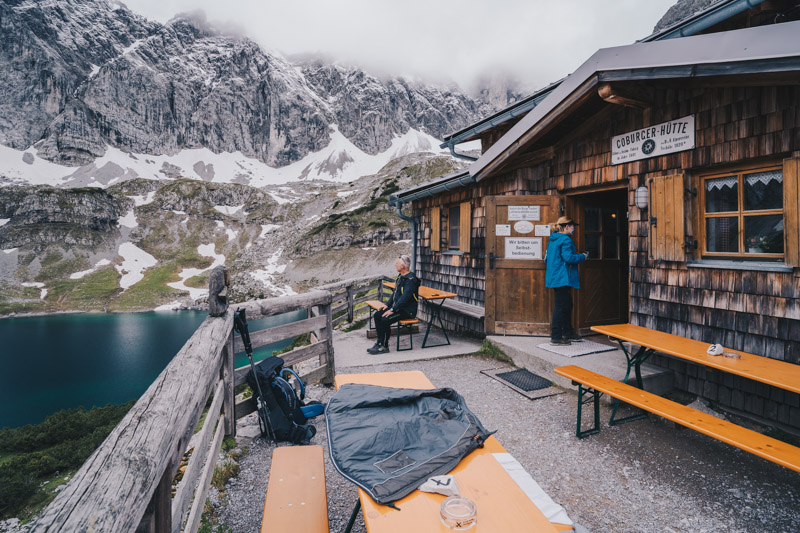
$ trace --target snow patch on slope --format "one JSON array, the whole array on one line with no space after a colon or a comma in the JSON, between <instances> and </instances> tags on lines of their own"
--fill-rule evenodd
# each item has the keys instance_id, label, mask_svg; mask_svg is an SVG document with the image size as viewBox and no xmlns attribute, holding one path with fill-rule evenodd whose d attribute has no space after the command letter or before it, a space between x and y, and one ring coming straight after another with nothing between
<instances>
[{"instance_id":1,"label":"snow patch on slope","mask_svg":"<svg viewBox=\"0 0 800 533\"><path fill-rule=\"evenodd\" d=\"M249 272L250 276L259 281L266 287L273 290L279 296L285 296L298 294L288 285L278 285L275 281L275 276L285 271L287 264L278 265L283 249L278 250L268 259L264 269L260 269Z\"/></svg>"},{"instance_id":2,"label":"snow patch on slope","mask_svg":"<svg viewBox=\"0 0 800 533\"><path fill-rule=\"evenodd\" d=\"M168 286L179 290L188 292L191 299L195 300L208 296L208 288L195 288L186 286L185 283L188 279L201 274L219 265L224 265L225 261L225 256L215 252L215 243L211 243L198 246L197 250L199 254L205 257L209 257L214 259L213 263L208 267L203 269L191 268L185 268L179 273L180 281L167 284Z\"/></svg>"},{"instance_id":3,"label":"snow patch on slope","mask_svg":"<svg viewBox=\"0 0 800 533\"><path fill-rule=\"evenodd\" d=\"M123 292L135 284L142 280L144 276L143 271L157 264L157 260L153 256L131 243L127 242L120 245L118 254L124 258L122 264L115 267L122 276L119 286L123 288Z\"/></svg>"},{"instance_id":4,"label":"snow patch on slope","mask_svg":"<svg viewBox=\"0 0 800 533\"><path fill-rule=\"evenodd\" d=\"M111 261L107 259L102 259L96 263L93 267L89 269L84 271L76 272L70 275L70 279L77 280L75 279L80 279L94 272L100 268L107 265L111 264Z\"/></svg>"},{"instance_id":5,"label":"snow patch on slope","mask_svg":"<svg viewBox=\"0 0 800 533\"><path fill-rule=\"evenodd\" d=\"M137 177L156 180L170 180L177 176L206 181L225 183L237 182L259 187L303 180L322 180L340 182L350 182L363 176L375 174L392 159L411 153L420 152L447 153L438 148L440 141L429 135L413 129L395 137L389 149L376 155L367 154L352 143L333 125L331 129L329 144L323 149L309 154L301 160L284 167L275 168L239 152L214 153L207 148L187 149L173 155L154 155L130 153L108 146L105 154L89 164L77 168L57 165L39 157L35 148L22 151L0 145L0 181L21 184L67 187L91 186L102 187ZM132 197L138 206L153 200L149 193L146 198ZM277 202L287 202L292 200L272 194Z\"/></svg>"}]
</instances>

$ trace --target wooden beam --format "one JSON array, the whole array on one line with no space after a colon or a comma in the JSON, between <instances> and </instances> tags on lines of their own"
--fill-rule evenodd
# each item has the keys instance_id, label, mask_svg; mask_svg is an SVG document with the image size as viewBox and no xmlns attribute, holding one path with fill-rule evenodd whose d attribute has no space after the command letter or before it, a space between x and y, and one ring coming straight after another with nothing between
<instances>
[{"instance_id":1,"label":"wooden beam","mask_svg":"<svg viewBox=\"0 0 800 533\"><path fill-rule=\"evenodd\" d=\"M654 96L654 91L652 87L647 87L625 88L607 83L598 86L598 95L604 100L609 103L642 109L650 108L653 104Z\"/></svg>"}]
</instances>

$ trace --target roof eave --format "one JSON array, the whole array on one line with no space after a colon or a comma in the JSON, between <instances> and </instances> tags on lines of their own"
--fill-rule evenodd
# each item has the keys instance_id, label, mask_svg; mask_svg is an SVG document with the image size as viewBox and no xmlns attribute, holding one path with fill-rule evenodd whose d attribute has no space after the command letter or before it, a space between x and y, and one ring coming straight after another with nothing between
<instances>
[{"instance_id":1,"label":"roof eave","mask_svg":"<svg viewBox=\"0 0 800 533\"><path fill-rule=\"evenodd\" d=\"M596 84L600 74L604 72L657 70L661 68L683 69L687 76L696 76L699 67L706 67L710 75L715 69L720 76L726 69L723 65L747 65L787 61L794 63L800 52L795 36L800 30L800 21L772 26L752 28L692 37L683 39L642 43L600 50L585 62L543 101L486 151L469 169L470 174L478 181L488 176L519 149L547 129L548 124L570 107L561 103L585 92ZM763 39L767 31L771 39Z\"/></svg>"}]
</instances>

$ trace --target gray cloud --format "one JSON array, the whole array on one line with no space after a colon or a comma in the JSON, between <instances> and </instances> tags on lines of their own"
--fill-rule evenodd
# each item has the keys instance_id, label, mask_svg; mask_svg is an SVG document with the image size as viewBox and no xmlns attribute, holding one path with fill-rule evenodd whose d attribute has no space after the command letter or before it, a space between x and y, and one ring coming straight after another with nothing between
<instances>
[{"instance_id":1,"label":"gray cloud","mask_svg":"<svg viewBox=\"0 0 800 533\"><path fill-rule=\"evenodd\" d=\"M436 81L452 80L466 89L472 88L478 80L501 76L512 77L532 90L569 74L599 48L629 44L651 33L653 26L676 0L612 0L605 2L594 0L563 0L556 2L541 0L465 0L453 1L425 0L306 0L298 2L267 0L126 0L127 7L149 18L164 22L178 13L202 9L211 21L235 26L267 49L276 50L288 55L312 53L359 65L376 74L402 75Z\"/></svg>"}]
</instances>

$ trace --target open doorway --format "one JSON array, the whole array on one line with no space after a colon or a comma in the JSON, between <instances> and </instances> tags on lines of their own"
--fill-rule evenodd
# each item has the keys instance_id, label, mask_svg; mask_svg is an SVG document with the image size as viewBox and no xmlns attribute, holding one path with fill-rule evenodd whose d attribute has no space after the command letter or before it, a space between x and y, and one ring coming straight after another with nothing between
<instances>
[{"instance_id":1,"label":"open doorway","mask_svg":"<svg viewBox=\"0 0 800 533\"><path fill-rule=\"evenodd\" d=\"M629 302L628 207L627 196L629 191L625 188L568 196L568 212L579 224L574 235L578 252L589 251L589 258L579 267L581 289L576 294L573 322L582 333L586 333L590 326L628 322Z\"/></svg>"}]
</instances>

